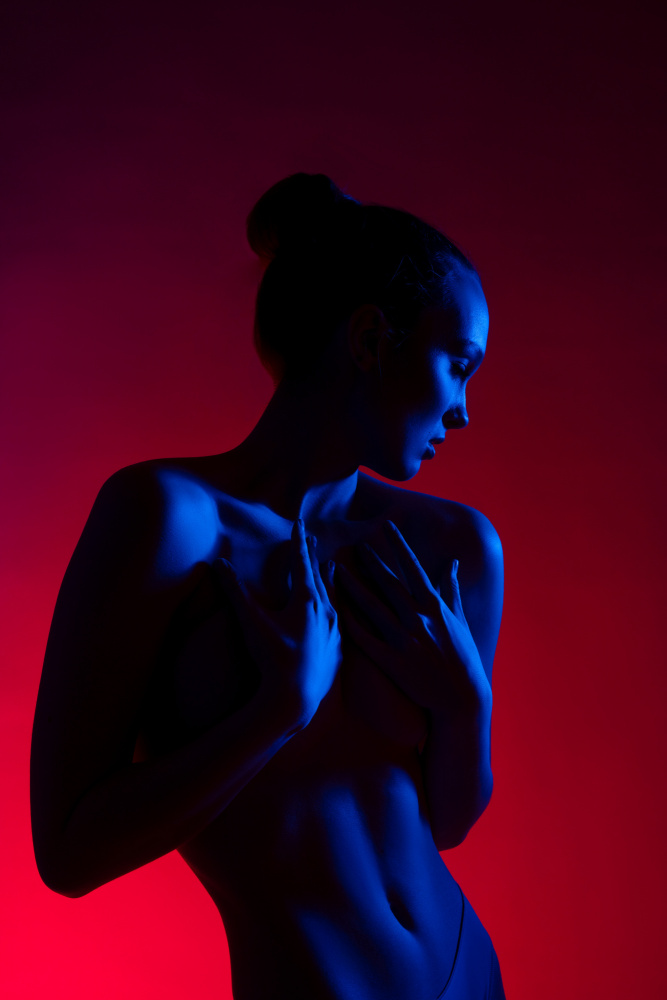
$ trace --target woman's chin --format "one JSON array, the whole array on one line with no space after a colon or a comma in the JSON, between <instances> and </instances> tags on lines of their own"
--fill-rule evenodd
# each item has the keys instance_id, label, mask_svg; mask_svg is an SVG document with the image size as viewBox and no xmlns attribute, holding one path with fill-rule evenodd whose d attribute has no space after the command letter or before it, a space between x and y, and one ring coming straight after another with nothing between
<instances>
[{"instance_id":1,"label":"woman's chin","mask_svg":"<svg viewBox=\"0 0 667 1000\"><path fill-rule=\"evenodd\" d=\"M411 479L418 473L421 467L421 460L410 457L390 462L378 462L373 465L366 466L371 469L371 471L384 478L392 481L401 482Z\"/></svg>"}]
</instances>

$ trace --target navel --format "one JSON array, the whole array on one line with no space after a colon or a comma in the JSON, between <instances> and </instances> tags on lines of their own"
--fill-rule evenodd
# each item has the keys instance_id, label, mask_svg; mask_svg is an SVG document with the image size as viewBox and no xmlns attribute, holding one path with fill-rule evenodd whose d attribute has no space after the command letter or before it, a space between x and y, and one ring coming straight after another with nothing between
<instances>
[{"instance_id":1,"label":"navel","mask_svg":"<svg viewBox=\"0 0 667 1000\"><path fill-rule=\"evenodd\" d=\"M388 895L388 901L390 909L399 924L409 931L414 931L415 927L415 922L410 912L403 902L396 896L392 895Z\"/></svg>"}]
</instances>

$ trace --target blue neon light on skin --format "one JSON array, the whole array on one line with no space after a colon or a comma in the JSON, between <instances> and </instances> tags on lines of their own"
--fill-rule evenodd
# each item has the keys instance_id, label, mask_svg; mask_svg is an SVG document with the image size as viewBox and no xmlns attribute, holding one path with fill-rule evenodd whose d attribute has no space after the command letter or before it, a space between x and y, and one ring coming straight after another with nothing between
<instances>
[{"instance_id":1,"label":"blue neon light on skin","mask_svg":"<svg viewBox=\"0 0 667 1000\"><path fill-rule=\"evenodd\" d=\"M55 891L77 897L173 849L178 849L220 909L229 942L235 999L447 1000L503 997L498 964L490 940L438 853L461 842L490 800L492 781L490 762L491 672L502 604L502 556L497 534L483 515L463 505L385 484L359 470L362 465L396 482L412 478L447 433L467 426L466 387L487 349L488 309L475 272L459 269L449 281L447 301L426 306L401 349L388 348L388 320L380 306L366 302L341 323L318 364L306 378L282 380L252 433L234 450L207 458L151 461L123 470L104 484L63 582L49 641L36 715L33 748L33 818L36 855L43 878Z\"/></svg>"}]
</instances>

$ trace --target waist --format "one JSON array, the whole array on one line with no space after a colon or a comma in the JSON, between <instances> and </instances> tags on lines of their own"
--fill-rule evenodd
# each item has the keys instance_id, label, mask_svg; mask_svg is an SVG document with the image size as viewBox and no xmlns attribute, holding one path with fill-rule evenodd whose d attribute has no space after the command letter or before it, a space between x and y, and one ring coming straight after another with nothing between
<instances>
[{"instance_id":1,"label":"waist","mask_svg":"<svg viewBox=\"0 0 667 1000\"><path fill-rule=\"evenodd\" d=\"M301 996L336 999L352 996L365 1000L413 997L418 1000L423 994L414 988L415 975L425 983L425 1000L442 990L455 952L461 916L461 892L440 857L432 837L417 775L396 766L382 772L333 774L312 784L303 781L281 789L279 782L269 791L252 783L258 799L249 794L180 851L218 905L228 937L236 998Z\"/></svg>"}]
</instances>

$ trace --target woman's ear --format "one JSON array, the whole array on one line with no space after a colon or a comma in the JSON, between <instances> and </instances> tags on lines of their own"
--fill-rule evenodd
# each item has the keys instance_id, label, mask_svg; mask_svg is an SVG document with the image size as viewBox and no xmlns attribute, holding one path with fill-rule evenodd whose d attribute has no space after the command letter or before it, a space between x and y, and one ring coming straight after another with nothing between
<instances>
[{"instance_id":1,"label":"woman's ear","mask_svg":"<svg viewBox=\"0 0 667 1000\"><path fill-rule=\"evenodd\" d=\"M355 309L350 318L347 329L347 342L350 354L356 366L366 373L377 367L381 354L381 345L390 331L390 326L383 312L377 305L365 304Z\"/></svg>"}]
</instances>

